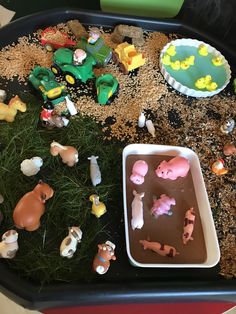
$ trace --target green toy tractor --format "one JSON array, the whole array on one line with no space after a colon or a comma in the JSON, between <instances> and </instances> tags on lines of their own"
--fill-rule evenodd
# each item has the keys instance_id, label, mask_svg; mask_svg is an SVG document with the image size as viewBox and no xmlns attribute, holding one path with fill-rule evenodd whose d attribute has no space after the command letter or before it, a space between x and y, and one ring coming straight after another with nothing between
<instances>
[{"instance_id":1,"label":"green toy tractor","mask_svg":"<svg viewBox=\"0 0 236 314\"><path fill-rule=\"evenodd\" d=\"M97 93L97 100L99 104L104 105L109 104L113 101L115 97L118 93L119 88L119 84L116 78L111 74L104 74L96 78L95 84Z\"/></svg>"}]
</instances>

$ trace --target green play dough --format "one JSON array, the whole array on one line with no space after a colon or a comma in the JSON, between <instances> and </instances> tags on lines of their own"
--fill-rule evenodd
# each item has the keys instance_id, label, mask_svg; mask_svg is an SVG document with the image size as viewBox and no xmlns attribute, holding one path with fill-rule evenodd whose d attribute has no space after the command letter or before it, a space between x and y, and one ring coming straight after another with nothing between
<instances>
[{"instance_id":1,"label":"green play dough","mask_svg":"<svg viewBox=\"0 0 236 314\"><path fill-rule=\"evenodd\" d=\"M164 65L165 68L170 75L177 81L183 85L188 87L188 88L200 91L208 91L205 89L198 89L195 85L195 83L198 79L207 75L211 75L212 79L212 82L216 82L218 86L217 89L221 88L225 83L227 78L227 74L224 66L224 62L221 66L214 66L211 59L215 57L214 53L210 53L206 56L201 56L198 52L198 48L191 46L176 46L176 55L170 58L172 62L179 60L180 62L193 55L195 56L195 60L194 65L190 66L187 70L179 69L181 70L173 70L170 66Z\"/></svg>"}]
</instances>

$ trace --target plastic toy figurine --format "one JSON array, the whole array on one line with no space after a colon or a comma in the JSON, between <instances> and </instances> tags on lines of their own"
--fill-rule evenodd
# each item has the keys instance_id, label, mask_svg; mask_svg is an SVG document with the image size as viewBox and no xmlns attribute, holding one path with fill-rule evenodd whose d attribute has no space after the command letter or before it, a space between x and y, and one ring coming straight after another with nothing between
<instances>
[{"instance_id":1,"label":"plastic toy figurine","mask_svg":"<svg viewBox=\"0 0 236 314\"><path fill-rule=\"evenodd\" d=\"M76 65L82 65L87 56L86 52L84 50L80 49L76 49L74 52L73 57L73 64Z\"/></svg>"},{"instance_id":2,"label":"plastic toy figurine","mask_svg":"<svg viewBox=\"0 0 236 314\"><path fill-rule=\"evenodd\" d=\"M161 244L157 242L150 242L145 240L141 240L139 241L143 246L144 250L148 249L153 251L157 253L162 256L173 257L174 257L179 254L175 248L171 246L165 244Z\"/></svg>"},{"instance_id":3,"label":"plastic toy figurine","mask_svg":"<svg viewBox=\"0 0 236 314\"><path fill-rule=\"evenodd\" d=\"M0 89L0 103L2 103L6 100L7 94L5 90Z\"/></svg>"},{"instance_id":4,"label":"plastic toy figurine","mask_svg":"<svg viewBox=\"0 0 236 314\"><path fill-rule=\"evenodd\" d=\"M152 136L153 137L157 136L155 134L155 128L152 121L151 120L147 120L146 122L146 126L148 131Z\"/></svg>"},{"instance_id":5,"label":"plastic toy figurine","mask_svg":"<svg viewBox=\"0 0 236 314\"><path fill-rule=\"evenodd\" d=\"M87 40L88 43L91 44L95 44L100 37L101 37L101 33L97 27L91 27L89 31L89 36Z\"/></svg>"},{"instance_id":6,"label":"plastic toy figurine","mask_svg":"<svg viewBox=\"0 0 236 314\"><path fill-rule=\"evenodd\" d=\"M96 78L95 84L97 93L97 100L99 104L103 105L110 104L114 99L117 95L119 90L119 84L116 78L111 74L102 74Z\"/></svg>"},{"instance_id":7,"label":"plastic toy figurine","mask_svg":"<svg viewBox=\"0 0 236 314\"><path fill-rule=\"evenodd\" d=\"M195 217L195 213L193 208L190 208L190 209L186 211L184 222L184 228L182 237L184 245L185 243L186 245L189 240L193 240L192 235L194 229Z\"/></svg>"},{"instance_id":8,"label":"plastic toy figurine","mask_svg":"<svg viewBox=\"0 0 236 314\"><path fill-rule=\"evenodd\" d=\"M169 55L166 53L165 53L162 58L162 60L161 60L163 64L169 66L171 63L171 59L170 55Z\"/></svg>"},{"instance_id":9,"label":"plastic toy figurine","mask_svg":"<svg viewBox=\"0 0 236 314\"><path fill-rule=\"evenodd\" d=\"M223 63L223 58L221 57L214 57L213 59L212 57L212 62L214 66L221 66Z\"/></svg>"},{"instance_id":10,"label":"plastic toy figurine","mask_svg":"<svg viewBox=\"0 0 236 314\"><path fill-rule=\"evenodd\" d=\"M69 122L70 121L66 118L57 114L55 114L54 106L50 103L46 103L43 107L43 109L40 114L40 120L42 121L42 125L47 128L51 129L55 127L61 128L67 126Z\"/></svg>"},{"instance_id":11,"label":"plastic toy figurine","mask_svg":"<svg viewBox=\"0 0 236 314\"><path fill-rule=\"evenodd\" d=\"M176 52L176 47L173 45L171 45L167 48L166 53L170 56L175 56Z\"/></svg>"},{"instance_id":12,"label":"plastic toy figurine","mask_svg":"<svg viewBox=\"0 0 236 314\"><path fill-rule=\"evenodd\" d=\"M93 261L93 270L99 274L101 275L106 273L108 270L110 266L110 260L116 260L115 252L115 244L109 241L106 241L105 244L98 244L98 252L95 257Z\"/></svg>"},{"instance_id":13,"label":"plastic toy figurine","mask_svg":"<svg viewBox=\"0 0 236 314\"><path fill-rule=\"evenodd\" d=\"M207 75L204 77L202 77L198 79L195 83L195 86L199 89L207 89L208 91L212 91L216 90L218 86L217 83L212 81L212 79L211 75Z\"/></svg>"},{"instance_id":14,"label":"plastic toy figurine","mask_svg":"<svg viewBox=\"0 0 236 314\"><path fill-rule=\"evenodd\" d=\"M75 46L76 44L76 42L69 39L67 35L67 34L64 33L58 30L48 27L42 32L41 37L41 43L45 48L46 50L51 52L52 51L59 48L66 47Z\"/></svg>"},{"instance_id":15,"label":"plastic toy figurine","mask_svg":"<svg viewBox=\"0 0 236 314\"><path fill-rule=\"evenodd\" d=\"M20 165L22 173L27 176L32 176L37 174L40 170L41 166L43 165L43 161L42 158L38 157L34 157L30 159L24 159Z\"/></svg>"},{"instance_id":16,"label":"plastic toy figurine","mask_svg":"<svg viewBox=\"0 0 236 314\"><path fill-rule=\"evenodd\" d=\"M74 254L76 251L78 243L80 243L82 238L82 232L80 228L78 227L69 227L69 233L67 237L65 237L60 246L60 255L63 257L72 258Z\"/></svg>"},{"instance_id":17,"label":"plastic toy figurine","mask_svg":"<svg viewBox=\"0 0 236 314\"><path fill-rule=\"evenodd\" d=\"M223 175L229 172L228 171L228 170L224 168L224 161L223 159L219 159L213 163L211 168L214 173L218 175Z\"/></svg>"},{"instance_id":18,"label":"plastic toy figurine","mask_svg":"<svg viewBox=\"0 0 236 314\"><path fill-rule=\"evenodd\" d=\"M78 153L77 149L71 146L64 146L55 141L53 141L50 146L50 152L52 156L57 156L58 154L61 156L62 160L62 162L66 164L70 167L73 167L78 161Z\"/></svg>"},{"instance_id":19,"label":"plastic toy figurine","mask_svg":"<svg viewBox=\"0 0 236 314\"><path fill-rule=\"evenodd\" d=\"M141 27L132 26L120 24L115 27L113 32L111 36L112 41L115 43L121 43L124 41L125 37L128 37L132 39L132 44L136 46L142 46L144 43L143 31Z\"/></svg>"},{"instance_id":20,"label":"plastic toy figurine","mask_svg":"<svg viewBox=\"0 0 236 314\"><path fill-rule=\"evenodd\" d=\"M179 177L186 177L190 168L189 162L186 158L179 156L177 156L168 161L163 160L159 165L155 171L156 175L161 178L166 179L175 180Z\"/></svg>"},{"instance_id":21,"label":"plastic toy figurine","mask_svg":"<svg viewBox=\"0 0 236 314\"><path fill-rule=\"evenodd\" d=\"M224 122L223 125L221 125L220 129L222 133L227 134L228 134L232 132L235 126L235 123L234 119L230 118Z\"/></svg>"},{"instance_id":22,"label":"plastic toy figurine","mask_svg":"<svg viewBox=\"0 0 236 314\"><path fill-rule=\"evenodd\" d=\"M179 60L177 60L173 62L170 62L170 65L172 69L177 71L180 70L181 66L181 64Z\"/></svg>"},{"instance_id":23,"label":"plastic toy figurine","mask_svg":"<svg viewBox=\"0 0 236 314\"><path fill-rule=\"evenodd\" d=\"M141 112L138 119L138 127L143 128L145 126L145 122L146 120L144 112Z\"/></svg>"},{"instance_id":24,"label":"plastic toy figurine","mask_svg":"<svg viewBox=\"0 0 236 314\"><path fill-rule=\"evenodd\" d=\"M233 144L227 144L229 145L225 145L223 149L223 152L225 156L232 156L230 155L236 154L236 146Z\"/></svg>"},{"instance_id":25,"label":"plastic toy figurine","mask_svg":"<svg viewBox=\"0 0 236 314\"><path fill-rule=\"evenodd\" d=\"M18 233L15 231L17 230L9 230L2 235L2 240L0 243L0 258L3 258L10 259L14 258L19 247L18 246Z\"/></svg>"},{"instance_id":26,"label":"plastic toy figurine","mask_svg":"<svg viewBox=\"0 0 236 314\"><path fill-rule=\"evenodd\" d=\"M130 180L135 184L136 184L140 185L144 183L144 178L148 171L148 164L143 160L137 160L134 164L132 169L132 173L130 177Z\"/></svg>"},{"instance_id":27,"label":"plastic toy figurine","mask_svg":"<svg viewBox=\"0 0 236 314\"><path fill-rule=\"evenodd\" d=\"M0 103L0 120L4 120L8 122L13 122L17 113L17 109L18 110L21 112L25 112L27 108L26 109L26 104L16 95L15 97L11 99L8 105L4 104L5 103Z\"/></svg>"},{"instance_id":28,"label":"plastic toy figurine","mask_svg":"<svg viewBox=\"0 0 236 314\"><path fill-rule=\"evenodd\" d=\"M89 199L92 203L92 209L91 213L95 215L98 219L99 218L107 212L106 207L104 203L99 201L99 196L95 194L91 194L93 195L90 195Z\"/></svg>"},{"instance_id":29,"label":"plastic toy figurine","mask_svg":"<svg viewBox=\"0 0 236 314\"><path fill-rule=\"evenodd\" d=\"M28 231L33 231L37 230L40 226L40 217L44 214L45 210L45 202L53 196L54 192L52 188L47 184L40 180L34 189L34 190L27 193L20 199L15 208L13 214L13 219L15 224L17 228L21 229L25 229Z\"/></svg>"},{"instance_id":30,"label":"plastic toy figurine","mask_svg":"<svg viewBox=\"0 0 236 314\"><path fill-rule=\"evenodd\" d=\"M131 225L133 230L142 228L144 224L143 213L143 205L142 198L144 197L145 193L137 193L134 189L133 192L134 198L131 205L132 209L132 214Z\"/></svg>"},{"instance_id":31,"label":"plastic toy figurine","mask_svg":"<svg viewBox=\"0 0 236 314\"><path fill-rule=\"evenodd\" d=\"M172 205L176 205L176 202L174 198L170 197L165 194L162 194L159 199L154 198L153 206L151 209L151 213L155 218L159 218L158 217L165 214L170 216L172 215L171 206Z\"/></svg>"},{"instance_id":32,"label":"plastic toy figurine","mask_svg":"<svg viewBox=\"0 0 236 314\"><path fill-rule=\"evenodd\" d=\"M95 186L101 183L101 174L100 169L97 162L98 156L93 156L93 155L90 157L88 157L88 160L90 160L90 175L93 186Z\"/></svg>"},{"instance_id":33,"label":"plastic toy figurine","mask_svg":"<svg viewBox=\"0 0 236 314\"><path fill-rule=\"evenodd\" d=\"M198 53L202 56L207 56L208 55L208 51L207 47L203 44L201 44L198 48Z\"/></svg>"}]
</instances>

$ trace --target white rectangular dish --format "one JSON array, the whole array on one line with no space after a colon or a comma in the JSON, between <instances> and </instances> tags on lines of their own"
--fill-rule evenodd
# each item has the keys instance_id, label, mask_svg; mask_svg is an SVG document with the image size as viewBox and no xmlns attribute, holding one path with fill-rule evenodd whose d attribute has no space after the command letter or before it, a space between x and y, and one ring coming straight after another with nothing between
<instances>
[{"instance_id":1,"label":"white rectangular dish","mask_svg":"<svg viewBox=\"0 0 236 314\"><path fill-rule=\"evenodd\" d=\"M209 268L214 266L219 262L220 256L220 251L214 223L198 157L191 149L175 146L170 146L147 144L132 144L125 147L123 151L123 194L126 248L129 259L132 265L140 267L155 267L162 268L166 267L173 268ZM176 155L188 158L190 165L189 181L187 185L184 178L177 179L176 184L171 180L160 179L158 184L155 188L155 178L151 184L152 192L160 191L165 188L167 181L171 181L170 184L181 207L174 211L175 223L178 222L178 226L171 227L174 232L168 232L163 239L163 233L171 220L169 217L160 217L156 220L150 216L151 193L147 189L147 185L144 184L139 186L132 183L129 178L131 174L131 166L134 161L147 158L152 163L148 171L154 173L155 164L162 160L175 157ZM143 237L147 238L151 237L151 241L158 241L160 239L170 245L171 239L179 235L183 227L182 223L183 217L182 207L190 205L185 192L191 193L191 189L194 194L195 202L195 207L197 207L197 219L202 235L195 232L193 241L182 247L178 239L180 255L173 257L164 257L150 251L142 251L146 254L150 254L145 261L141 256L140 260L136 257L135 248L140 252L136 254L142 254L139 240L144 240ZM141 230L132 230L130 222L132 193L134 189L144 192L148 200L144 201L144 222L147 222ZM192 256L191 249L195 251L194 246L198 244L204 247L205 253L204 258L194 260Z\"/></svg>"}]
</instances>

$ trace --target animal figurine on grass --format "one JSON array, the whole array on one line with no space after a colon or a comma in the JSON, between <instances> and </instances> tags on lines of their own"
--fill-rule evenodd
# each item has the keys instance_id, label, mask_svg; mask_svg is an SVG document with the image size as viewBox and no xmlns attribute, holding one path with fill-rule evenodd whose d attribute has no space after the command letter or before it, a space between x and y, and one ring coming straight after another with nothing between
<instances>
[{"instance_id":1,"label":"animal figurine on grass","mask_svg":"<svg viewBox=\"0 0 236 314\"><path fill-rule=\"evenodd\" d=\"M116 257L114 253L115 249L115 244L114 244L110 241L106 241L105 244L98 244L98 252L95 257L93 261L93 270L97 272L97 273L101 275L106 273L108 270L110 266L110 260L116 260Z\"/></svg>"},{"instance_id":2,"label":"animal figurine on grass","mask_svg":"<svg viewBox=\"0 0 236 314\"><path fill-rule=\"evenodd\" d=\"M134 164L132 169L132 173L130 177L130 180L135 184L140 185L144 183L144 178L148 171L148 164L143 160L137 160Z\"/></svg>"},{"instance_id":3,"label":"animal figurine on grass","mask_svg":"<svg viewBox=\"0 0 236 314\"><path fill-rule=\"evenodd\" d=\"M97 162L98 156L93 156L93 155L90 157L88 157L88 160L90 160L90 175L93 186L95 186L101 183L101 172Z\"/></svg>"},{"instance_id":4,"label":"animal figurine on grass","mask_svg":"<svg viewBox=\"0 0 236 314\"><path fill-rule=\"evenodd\" d=\"M80 243L82 238L82 232L80 228L78 227L70 227L69 229L69 233L67 237L65 237L61 244L60 249L60 255L63 257L72 258L74 254L76 251L78 243Z\"/></svg>"},{"instance_id":5,"label":"animal figurine on grass","mask_svg":"<svg viewBox=\"0 0 236 314\"><path fill-rule=\"evenodd\" d=\"M180 156L176 156L168 161L164 160L161 162L155 171L156 175L161 178L166 179L175 180L179 177L186 177L190 168L189 161L185 158Z\"/></svg>"},{"instance_id":6,"label":"animal figurine on grass","mask_svg":"<svg viewBox=\"0 0 236 314\"><path fill-rule=\"evenodd\" d=\"M194 229L195 217L195 213L193 208L188 209L185 214L184 224L184 228L182 237L184 245L185 244L187 244L189 240L193 240L192 235Z\"/></svg>"},{"instance_id":7,"label":"animal figurine on grass","mask_svg":"<svg viewBox=\"0 0 236 314\"><path fill-rule=\"evenodd\" d=\"M171 206L172 205L176 205L176 202L174 198L172 197L167 196L166 194L162 194L159 199L154 198L153 206L151 209L151 213L155 218L159 218L158 217L165 214L170 216L172 215Z\"/></svg>"},{"instance_id":8,"label":"animal figurine on grass","mask_svg":"<svg viewBox=\"0 0 236 314\"><path fill-rule=\"evenodd\" d=\"M165 244L161 244L157 242L152 242L144 240L140 240L139 242L143 245L144 250L148 249L153 251L162 256L173 257L179 254L175 248L171 246Z\"/></svg>"},{"instance_id":9,"label":"animal figurine on grass","mask_svg":"<svg viewBox=\"0 0 236 314\"><path fill-rule=\"evenodd\" d=\"M21 168L22 173L27 176L31 176L35 175L39 172L42 165L43 165L43 161L42 158L38 157L32 157L31 159L27 159L23 160L20 166Z\"/></svg>"},{"instance_id":10,"label":"animal figurine on grass","mask_svg":"<svg viewBox=\"0 0 236 314\"><path fill-rule=\"evenodd\" d=\"M144 192L139 194L134 189L133 192L134 198L131 205L132 209L132 214L131 225L133 230L142 228L144 224L143 213L143 205L142 198L143 198L145 194Z\"/></svg>"},{"instance_id":11,"label":"animal figurine on grass","mask_svg":"<svg viewBox=\"0 0 236 314\"><path fill-rule=\"evenodd\" d=\"M52 156L57 156L58 154L61 156L62 160L62 162L66 164L70 167L74 166L78 161L78 153L77 149L71 146L64 146L55 141L53 141L50 146L50 152Z\"/></svg>"},{"instance_id":12,"label":"animal figurine on grass","mask_svg":"<svg viewBox=\"0 0 236 314\"><path fill-rule=\"evenodd\" d=\"M99 196L95 194L91 194L93 195L90 195L89 199L92 203L92 209L91 213L95 215L98 219L99 218L104 214L106 213L106 207L104 203L99 201Z\"/></svg>"},{"instance_id":13,"label":"animal figurine on grass","mask_svg":"<svg viewBox=\"0 0 236 314\"><path fill-rule=\"evenodd\" d=\"M8 231L4 233L2 237L2 241L0 243L0 258L4 258L11 259L14 257L15 257L16 253L18 250L18 233L14 230L8 230Z\"/></svg>"},{"instance_id":14,"label":"animal figurine on grass","mask_svg":"<svg viewBox=\"0 0 236 314\"><path fill-rule=\"evenodd\" d=\"M45 210L45 202L53 196L54 192L52 188L41 180L39 182L33 190L27 193L20 199L15 208L13 212L13 219L16 227L20 229L24 229L28 231L33 231L37 230L40 226L40 217L44 214Z\"/></svg>"},{"instance_id":15,"label":"animal figurine on grass","mask_svg":"<svg viewBox=\"0 0 236 314\"><path fill-rule=\"evenodd\" d=\"M13 122L17 113L17 109L18 110L22 112L25 112L27 108L26 109L26 104L16 95L15 97L11 99L8 105L5 104L1 102L0 105L0 120L4 120L8 122Z\"/></svg>"}]
</instances>

